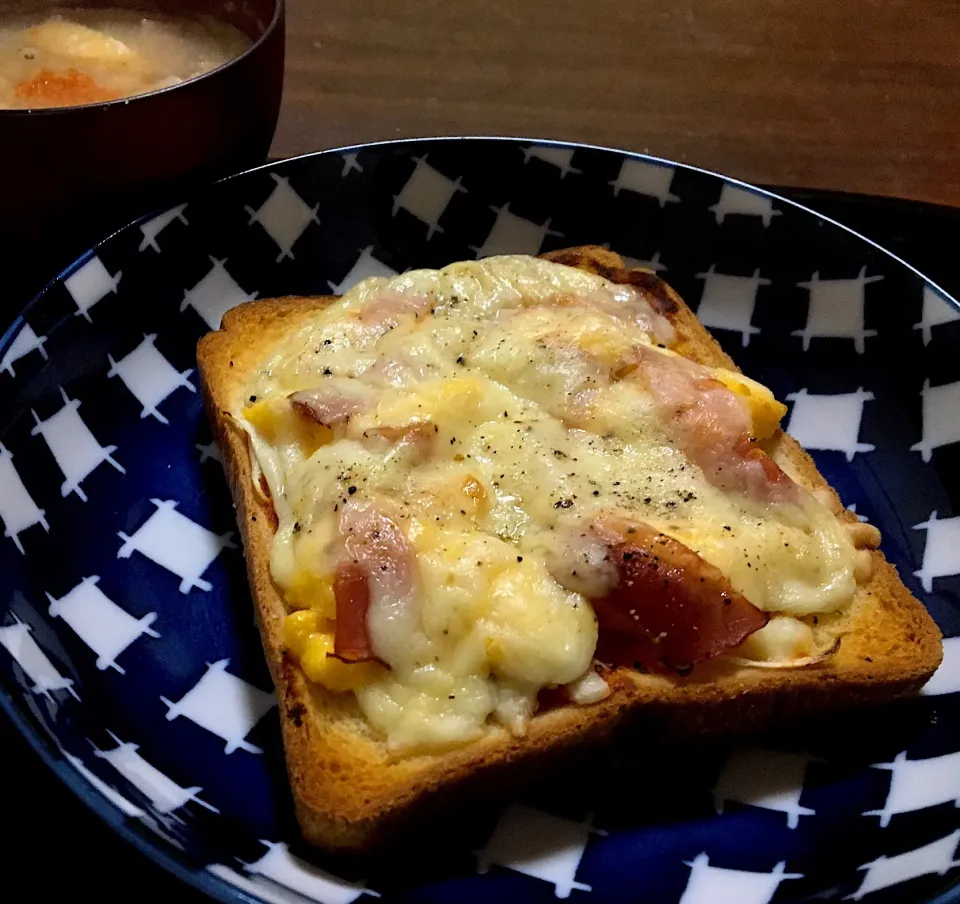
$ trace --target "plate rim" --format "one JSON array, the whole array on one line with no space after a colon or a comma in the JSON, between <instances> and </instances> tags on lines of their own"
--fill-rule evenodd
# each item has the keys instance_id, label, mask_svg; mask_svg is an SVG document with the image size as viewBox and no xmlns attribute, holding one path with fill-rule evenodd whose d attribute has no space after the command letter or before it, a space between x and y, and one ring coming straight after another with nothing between
<instances>
[{"instance_id":1,"label":"plate rim","mask_svg":"<svg viewBox=\"0 0 960 904\"><path fill-rule=\"evenodd\" d=\"M598 151L689 171L770 199L830 224L887 256L937 292L942 299L960 311L960 301L920 270L884 246L854 229L804 204L752 183L703 167L647 153L591 143L519 136L477 134L396 138L331 147L267 161L207 183L150 209L119 226L93 244L51 278L23 306L0 336L0 356L5 352L25 325L29 314L52 290L117 236L182 203L197 203L210 197L223 185L255 173L310 159L400 145L415 146L442 142L485 141ZM224 904L264 904L265 898L256 897L212 872L205 866L198 869L190 865L188 858L167 850L161 839L137 832L119 809L99 791L65 758L63 750L34 726L4 682L0 682L0 708L18 733L67 789L111 830L149 860L192 888ZM960 879L959 875L953 883L934 897L927 899L926 904L958 904L960 900Z\"/></svg>"},{"instance_id":2,"label":"plate rim","mask_svg":"<svg viewBox=\"0 0 960 904\"><path fill-rule=\"evenodd\" d=\"M186 860L166 850L160 838L149 837L136 831L123 813L67 760L63 749L49 741L41 731L32 726L5 684L0 681L0 709L20 736L67 789L108 828L146 858L182 882L224 904L263 904L264 899L252 897L205 868L195 869Z\"/></svg>"},{"instance_id":3,"label":"plate rim","mask_svg":"<svg viewBox=\"0 0 960 904\"><path fill-rule=\"evenodd\" d=\"M714 178L761 196L766 197L813 216L860 240L904 267L931 287L948 303L960 311L960 301L921 270L884 246L843 223L808 206L771 190L715 170L647 153L591 143L519 136L479 135L448 135L395 138L337 146L266 161L262 164L233 173L202 185L161 205L156 205L114 229L84 251L52 277L29 299L22 306L13 320L0 336L0 354L4 351L23 326L28 312L54 287L95 254L98 249L121 233L143 223L181 203L195 203L216 191L219 186L244 176L296 161L393 145L415 145L442 142L487 141L599 151L633 158L658 165L674 167ZM909 200L893 197L893 201Z\"/></svg>"}]
</instances>

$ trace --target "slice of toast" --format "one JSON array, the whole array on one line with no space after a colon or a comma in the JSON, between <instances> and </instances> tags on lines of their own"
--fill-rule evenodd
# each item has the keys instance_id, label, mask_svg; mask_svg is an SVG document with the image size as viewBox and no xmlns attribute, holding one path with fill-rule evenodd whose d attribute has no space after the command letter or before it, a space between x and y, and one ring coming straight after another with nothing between
<instances>
[{"instance_id":1,"label":"slice of toast","mask_svg":"<svg viewBox=\"0 0 960 904\"><path fill-rule=\"evenodd\" d=\"M306 841L329 850L362 851L428 809L445 805L460 792L491 787L539 767L552 756L603 738L623 723L641 721L658 737L687 738L761 729L800 714L884 702L916 692L938 667L942 653L940 631L879 551L872 552L873 573L848 610L831 624L844 638L835 656L810 668L772 670L740 666L721 659L700 665L689 678L670 678L617 668L606 676L613 693L597 704L559 706L533 716L526 737L518 738L492 724L483 737L448 753L395 758L371 731L352 694L336 694L307 683L296 661L283 650L282 625L287 608L270 575L270 546L277 521L271 506L255 491L246 435L228 413L241 407L244 386L281 338L299 328L332 299L287 297L245 303L225 314L222 327L199 341L198 360L205 403L234 498L264 650L277 689L287 765L298 819ZM703 364L737 368L677 295L651 272L625 269L619 255L591 246L544 255L552 260L640 286L674 325L679 339L675 350ZM827 493L840 517L856 523L856 517L843 509L810 458L791 437L779 432L766 449L801 485Z\"/></svg>"}]
</instances>

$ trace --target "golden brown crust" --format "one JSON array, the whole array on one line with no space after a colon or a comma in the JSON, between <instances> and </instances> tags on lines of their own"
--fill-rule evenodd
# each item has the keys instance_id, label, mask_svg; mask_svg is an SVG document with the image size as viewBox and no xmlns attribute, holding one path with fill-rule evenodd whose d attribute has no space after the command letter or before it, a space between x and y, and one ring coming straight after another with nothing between
<instances>
[{"instance_id":1,"label":"golden brown crust","mask_svg":"<svg viewBox=\"0 0 960 904\"><path fill-rule=\"evenodd\" d=\"M822 630L845 633L838 653L824 663L802 670L758 670L716 661L698 669L688 679L669 679L618 668L607 676L613 692L606 700L588 707L561 706L533 717L527 737L519 740L494 726L480 740L445 754L392 759L367 726L352 696L334 694L308 685L296 664L282 651L283 601L270 576L269 553L275 522L272 509L254 489L246 436L227 412L238 409L245 385L278 340L332 300L328 298L282 298L245 303L225 314L222 327L199 341L198 361L205 404L233 494L246 555L248 575L266 657L277 688L287 766L297 814L305 839L323 848L346 851L366 849L433 802L455 793L508 780L560 753L601 739L627 720L642 720L663 737L705 736L759 729L798 714L881 702L916 692L939 665L942 650L939 630L879 551L871 551L873 573L847 614L829 619ZM618 255L590 245L544 256L646 289L676 328L679 352L703 363L737 368L672 289L648 271L626 271ZM809 457L792 438L781 432L766 446L777 462L805 487L822 488L840 503ZM842 509L839 516L854 524L856 517Z\"/></svg>"}]
</instances>

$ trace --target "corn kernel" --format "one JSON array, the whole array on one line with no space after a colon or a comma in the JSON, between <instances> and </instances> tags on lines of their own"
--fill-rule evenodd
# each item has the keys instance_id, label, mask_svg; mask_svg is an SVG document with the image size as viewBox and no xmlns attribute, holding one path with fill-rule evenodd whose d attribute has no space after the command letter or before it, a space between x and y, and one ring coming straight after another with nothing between
<instances>
[{"instance_id":1,"label":"corn kernel","mask_svg":"<svg viewBox=\"0 0 960 904\"><path fill-rule=\"evenodd\" d=\"M288 401L280 395L255 402L245 408L243 413L245 418L267 442L279 444L294 443L299 446L305 457L310 457L318 448L331 442L335 438L332 430L295 411Z\"/></svg>"},{"instance_id":2,"label":"corn kernel","mask_svg":"<svg viewBox=\"0 0 960 904\"><path fill-rule=\"evenodd\" d=\"M462 491L468 498L471 511L474 515L485 507L486 499L486 492L481 482L472 475L468 475L462 480L461 487Z\"/></svg>"},{"instance_id":3,"label":"corn kernel","mask_svg":"<svg viewBox=\"0 0 960 904\"><path fill-rule=\"evenodd\" d=\"M417 399L434 418L441 418L451 416L461 416L476 409L484 397L484 388L481 382L471 377L456 377L446 381L437 389L422 392Z\"/></svg>"},{"instance_id":4,"label":"corn kernel","mask_svg":"<svg viewBox=\"0 0 960 904\"><path fill-rule=\"evenodd\" d=\"M271 400L264 399L246 407L243 412L244 417L267 441L272 441L275 436L277 420L273 405Z\"/></svg>"},{"instance_id":5,"label":"corn kernel","mask_svg":"<svg viewBox=\"0 0 960 904\"><path fill-rule=\"evenodd\" d=\"M296 418L293 422L294 437L308 459L319 448L332 442L334 438L334 431L329 427L319 424L307 417L293 413L291 408L291 417Z\"/></svg>"},{"instance_id":6,"label":"corn kernel","mask_svg":"<svg viewBox=\"0 0 960 904\"><path fill-rule=\"evenodd\" d=\"M301 610L288 614L284 620L283 631L284 644L298 658L302 656L311 636L317 631L319 620L317 613L309 610Z\"/></svg>"},{"instance_id":7,"label":"corn kernel","mask_svg":"<svg viewBox=\"0 0 960 904\"><path fill-rule=\"evenodd\" d=\"M628 372L636 368L634 364L628 368L622 368L622 364L628 344L621 335L613 335L602 329L593 329L584 333L580 338L579 343L580 347L594 359L605 366L615 369L619 367Z\"/></svg>"},{"instance_id":8,"label":"corn kernel","mask_svg":"<svg viewBox=\"0 0 960 904\"><path fill-rule=\"evenodd\" d=\"M482 396L484 391L482 383L474 378L470 377L458 377L447 380L440 388L440 395L447 401L455 403L471 402Z\"/></svg>"},{"instance_id":9,"label":"corn kernel","mask_svg":"<svg viewBox=\"0 0 960 904\"><path fill-rule=\"evenodd\" d=\"M326 619L334 619L336 615L336 606L331 578L316 576L304 571L299 573L294 579L284 590L285 600L292 609L311 609L320 617Z\"/></svg>"},{"instance_id":10,"label":"corn kernel","mask_svg":"<svg viewBox=\"0 0 960 904\"><path fill-rule=\"evenodd\" d=\"M767 387L743 375L718 367L714 372L714 377L743 399L747 405L751 415L755 435L760 439L769 438L774 433L787 410L786 406L779 402Z\"/></svg>"},{"instance_id":11,"label":"corn kernel","mask_svg":"<svg viewBox=\"0 0 960 904\"><path fill-rule=\"evenodd\" d=\"M308 679L336 692L355 690L379 678L383 673L383 667L374 662L354 663L347 663L333 656L334 642L332 634L326 633L315 633L310 637L300 658L300 664Z\"/></svg>"}]
</instances>

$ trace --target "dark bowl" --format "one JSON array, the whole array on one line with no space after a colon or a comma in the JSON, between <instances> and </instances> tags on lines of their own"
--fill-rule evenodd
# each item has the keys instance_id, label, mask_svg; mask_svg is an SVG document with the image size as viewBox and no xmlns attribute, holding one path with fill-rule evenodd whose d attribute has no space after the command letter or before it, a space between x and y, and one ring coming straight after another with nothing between
<instances>
[{"instance_id":1,"label":"dark bowl","mask_svg":"<svg viewBox=\"0 0 960 904\"><path fill-rule=\"evenodd\" d=\"M254 42L242 55L201 76L155 92L98 104L35 110L0 110L0 259L15 289L0 300L0 319L8 320L26 299L91 244L139 214L175 199L195 185L264 162L273 137L282 93L285 36L284 0L0 0L0 13L48 12L57 8L117 8L175 15L209 15L239 28Z\"/></svg>"}]
</instances>

